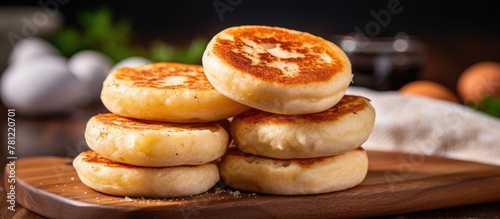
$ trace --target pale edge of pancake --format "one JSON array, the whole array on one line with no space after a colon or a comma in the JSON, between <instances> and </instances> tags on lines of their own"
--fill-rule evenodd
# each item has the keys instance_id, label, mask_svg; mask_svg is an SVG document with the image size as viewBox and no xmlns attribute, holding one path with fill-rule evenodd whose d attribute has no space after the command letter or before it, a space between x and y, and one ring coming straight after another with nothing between
<instances>
[{"instance_id":1,"label":"pale edge of pancake","mask_svg":"<svg viewBox=\"0 0 500 219\"><path fill-rule=\"evenodd\" d=\"M285 114L302 114L318 112L328 109L341 99L352 80L353 76L351 72L351 63L345 54L339 47L332 43L328 43L333 50L342 55L338 57L345 63L344 71L338 73L328 81L289 86L277 83L267 82L248 75L230 66L226 61L215 55L212 51L217 39L226 33L222 32L213 37L209 43L202 57L203 66L208 79L215 88L224 95L236 101L249 106L255 108L270 112Z\"/></svg>"},{"instance_id":2,"label":"pale edge of pancake","mask_svg":"<svg viewBox=\"0 0 500 219\"><path fill-rule=\"evenodd\" d=\"M74 159L73 164L81 181L90 188L103 193L119 196L160 198L163 197L175 197L196 195L207 191L219 181L219 175L217 166L213 163L204 164L196 166L183 166L159 168L137 167L132 166L122 167L114 167L101 163L90 163L85 161L84 156L81 154Z\"/></svg>"},{"instance_id":3,"label":"pale edge of pancake","mask_svg":"<svg viewBox=\"0 0 500 219\"><path fill-rule=\"evenodd\" d=\"M275 158L289 159L294 158L310 158L335 155L355 149L364 143L370 135L375 123L375 110L368 100L363 98L362 100L367 102L367 106L363 109L343 116L336 120L332 121L310 122L306 123L300 122L288 122L277 124L249 124L239 119L238 116L234 117L230 126L234 140L239 148L244 151L253 154Z\"/></svg>"},{"instance_id":4,"label":"pale edge of pancake","mask_svg":"<svg viewBox=\"0 0 500 219\"><path fill-rule=\"evenodd\" d=\"M208 90L172 89L165 88L165 89L142 87L135 87L133 81L121 80L116 79L113 71L104 81L101 95L101 99L104 105L109 111L119 115L133 118L157 121L185 123L208 122L216 121L226 119L249 109L249 107L241 104L226 97L214 89Z\"/></svg>"},{"instance_id":5,"label":"pale edge of pancake","mask_svg":"<svg viewBox=\"0 0 500 219\"><path fill-rule=\"evenodd\" d=\"M104 157L114 161L124 163L141 166L154 166L159 167L185 165L197 165L207 163L215 160L221 157L227 149L230 142L230 138L225 128L217 123L209 123L217 126L218 130L213 130L202 128L183 129L182 126L188 126L188 124L180 124L175 128L147 129L147 125L141 124L142 128L136 129L104 124L94 117L87 122L85 134L85 139L89 147Z\"/></svg>"},{"instance_id":6,"label":"pale edge of pancake","mask_svg":"<svg viewBox=\"0 0 500 219\"><path fill-rule=\"evenodd\" d=\"M368 158L365 150L361 148L338 155L310 160L309 164L300 164L300 162L308 162L300 159L288 160L273 159L259 156L242 156L229 153L224 156L220 164L220 171L221 179L228 185L233 188L253 192L282 195L302 195L326 193L344 190L357 186L364 180L368 171Z\"/></svg>"}]
</instances>

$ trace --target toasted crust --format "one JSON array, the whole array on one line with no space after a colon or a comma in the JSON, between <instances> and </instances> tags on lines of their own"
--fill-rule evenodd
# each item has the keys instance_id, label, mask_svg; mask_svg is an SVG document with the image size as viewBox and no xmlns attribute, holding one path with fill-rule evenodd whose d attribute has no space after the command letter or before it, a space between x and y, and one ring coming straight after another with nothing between
<instances>
[{"instance_id":1,"label":"toasted crust","mask_svg":"<svg viewBox=\"0 0 500 219\"><path fill-rule=\"evenodd\" d=\"M229 136L226 130L222 126L217 123L182 124L170 123L164 123L133 119L123 117L110 113L108 114L100 114L93 117L88 121L85 133L85 139L90 148L106 158L118 162L141 166L156 166L154 167L185 165L197 165L211 162L221 157L225 152L229 144Z\"/></svg>"},{"instance_id":2,"label":"toasted crust","mask_svg":"<svg viewBox=\"0 0 500 219\"><path fill-rule=\"evenodd\" d=\"M219 179L218 167L212 163L194 166L183 166L156 168L152 167L141 167L119 163L109 160L92 151L87 151L82 153L74 159L73 164L81 181L89 187L97 191L113 195L121 196L142 197L172 197L196 195L204 192L210 189Z\"/></svg>"},{"instance_id":3,"label":"toasted crust","mask_svg":"<svg viewBox=\"0 0 500 219\"><path fill-rule=\"evenodd\" d=\"M362 182L366 175L368 170L368 158L365 150L360 147L354 150L338 155L325 157L306 159L274 159L250 154L242 152L232 146L223 157L219 166L221 179L227 184L234 188L254 192L284 195L300 195L326 193L343 190L354 187Z\"/></svg>"},{"instance_id":4,"label":"toasted crust","mask_svg":"<svg viewBox=\"0 0 500 219\"><path fill-rule=\"evenodd\" d=\"M235 116L232 121L230 127L231 132L236 143L241 150L254 154L274 158L288 159L297 158L309 158L334 155L353 150L366 141L370 134L373 128L375 120L375 111L368 99L360 96L345 95L335 106L325 111L313 114L295 115L285 115L266 112L254 109Z\"/></svg>"},{"instance_id":5,"label":"toasted crust","mask_svg":"<svg viewBox=\"0 0 500 219\"><path fill-rule=\"evenodd\" d=\"M328 81L345 69L346 60L339 58L340 52L332 49L329 42L321 38L302 32L280 28L262 27L256 26L252 27L248 27L231 28L224 31L227 37L217 37L212 49L214 55L219 57L225 61L225 63L243 72L242 73L258 80L293 85ZM283 62L284 66L282 68L273 64L274 63ZM297 67L287 68L287 65Z\"/></svg>"},{"instance_id":6,"label":"toasted crust","mask_svg":"<svg viewBox=\"0 0 500 219\"><path fill-rule=\"evenodd\" d=\"M139 119L183 123L206 122L216 121L228 118L249 109L248 107L238 103L224 96L214 89L204 74L202 66L172 63L153 63L133 68L119 68L113 71L106 79L104 83L101 98L107 109L116 114Z\"/></svg>"},{"instance_id":7,"label":"toasted crust","mask_svg":"<svg viewBox=\"0 0 500 219\"><path fill-rule=\"evenodd\" d=\"M344 52L334 44L322 38L303 32L283 28L260 26L240 26L226 29L215 35L208 45L203 56L203 65L208 79L216 89L225 95L239 102L261 110L284 114L301 114L319 112L329 108L339 101L352 79L350 62Z\"/></svg>"}]
</instances>

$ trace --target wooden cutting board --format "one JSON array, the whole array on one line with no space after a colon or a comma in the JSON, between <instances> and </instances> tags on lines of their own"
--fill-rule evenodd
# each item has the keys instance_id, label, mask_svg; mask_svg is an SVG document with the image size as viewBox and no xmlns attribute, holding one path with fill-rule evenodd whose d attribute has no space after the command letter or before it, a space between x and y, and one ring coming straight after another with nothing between
<instances>
[{"instance_id":1,"label":"wooden cutting board","mask_svg":"<svg viewBox=\"0 0 500 219\"><path fill-rule=\"evenodd\" d=\"M309 218L362 217L394 214L451 207L497 201L500 200L500 167L433 157L399 153L368 151L370 163L368 175L362 184L352 189L344 191L318 195L288 196L265 195L235 190L219 183L207 193L192 197L155 199L116 197L96 192L82 184L71 164L71 159L55 157L43 157L23 158L16 161L16 201L28 209L48 218L206 218ZM6 179L8 171L6 170L5 185L8 185Z\"/></svg>"}]
</instances>

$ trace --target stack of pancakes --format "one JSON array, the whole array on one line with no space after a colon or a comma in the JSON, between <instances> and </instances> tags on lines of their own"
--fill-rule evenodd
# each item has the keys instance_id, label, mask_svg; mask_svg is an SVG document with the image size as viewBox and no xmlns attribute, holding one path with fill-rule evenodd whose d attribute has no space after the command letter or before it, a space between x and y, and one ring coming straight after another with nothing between
<instances>
[{"instance_id":1,"label":"stack of pancakes","mask_svg":"<svg viewBox=\"0 0 500 219\"><path fill-rule=\"evenodd\" d=\"M358 185L366 176L368 165L367 155L361 146L367 139L374 125L375 112L369 101L364 97L345 95L345 91L351 82L352 76L350 63L344 52L331 42L310 34L283 28L260 26L241 26L226 29L215 35L209 43L203 56L203 66L171 63L154 63L132 68L120 68L113 71L104 82L101 99L111 113L94 116L88 123L85 135L88 144L92 151L83 152L74 161L74 165L83 183L98 191L119 196L165 197L194 195L208 190L220 179L233 188L254 192L273 194L315 194L344 190Z\"/></svg>"},{"instance_id":2,"label":"stack of pancakes","mask_svg":"<svg viewBox=\"0 0 500 219\"><path fill-rule=\"evenodd\" d=\"M287 195L324 193L348 189L361 183L367 174L368 160L366 153L361 146L367 139L374 125L375 112L368 99L358 96L344 95L352 79L350 62L344 52L331 42L307 33L281 28L261 26L241 26L226 29L215 35L209 43L203 57L203 64L206 76L211 83L219 92L235 101L253 108L234 117L230 125L230 131L234 140L234 144L223 157L219 166L222 180L233 188L262 193Z\"/></svg>"},{"instance_id":3,"label":"stack of pancakes","mask_svg":"<svg viewBox=\"0 0 500 219\"><path fill-rule=\"evenodd\" d=\"M107 109L112 113L96 115L88 121L85 133L85 139L92 150L83 152L74 159L73 164L82 182L95 190L112 195L139 197L165 197L188 196L202 193L208 190L219 181L220 177L216 161L225 153L230 143L230 136L227 131L227 118L248 110L247 106L238 103L220 94L208 81L201 66L172 63L153 63L134 68L120 68L113 71L104 82L101 98Z\"/></svg>"}]
</instances>

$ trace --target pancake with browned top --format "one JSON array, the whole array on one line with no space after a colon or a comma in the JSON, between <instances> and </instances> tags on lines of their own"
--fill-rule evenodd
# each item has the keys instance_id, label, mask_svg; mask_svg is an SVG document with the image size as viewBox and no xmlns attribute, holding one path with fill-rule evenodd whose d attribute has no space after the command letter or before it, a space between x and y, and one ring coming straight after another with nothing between
<instances>
[{"instance_id":1,"label":"pancake with browned top","mask_svg":"<svg viewBox=\"0 0 500 219\"><path fill-rule=\"evenodd\" d=\"M230 129L235 142L240 149L249 153L274 158L288 159L295 158L309 158L334 155L343 153L354 149L363 144L368 138L373 128L375 120L375 111L369 100L360 96L345 95L336 105L322 112L310 114L296 115L287 115L271 113L254 109L240 114L234 117L230 125Z\"/></svg>"},{"instance_id":2,"label":"pancake with browned top","mask_svg":"<svg viewBox=\"0 0 500 219\"><path fill-rule=\"evenodd\" d=\"M318 112L328 109L337 103L343 95L352 78L350 62L345 53L334 44L322 38L303 32L283 28L262 26L241 26L225 29L213 37L206 49L203 58L203 65L208 79L217 90L234 100L252 107L265 111L283 114L304 114Z\"/></svg>"},{"instance_id":3,"label":"pancake with browned top","mask_svg":"<svg viewBox=\"0 0 500 219\"><path fill-rule=\"evenodd\" d=\"M210 83L205 76L202 66L173 63L154 63L132 68L119 68L113 71L107 78L104 83L101 95L102 101L108 110L118 115L140 119L159 121L187 123L204 122L208 122L226 119L244 111L248 110L248 107L232 100L219 93Z\"/></svg>"},{"instance_id":4,"label":"pancake with browned top","mask_svg":"<svg viewBox=\"0 0 500 219\"><path fill-rule=\"evenodd\" d=\"M227 184L234 188L252 192L283 195L301 195L325 193L343 190L351 188L361 183L364 179L368 170L368 158L365 150L360 147L354 150L338 155L306 159L276 159L245 153L239 150L235 147L231 147L223 157L219 165L221 179Z\"/></svg>"},{"instance_id":5,"label":"pancake with browned top","mask_svg":"<svg viewBox=\"0 0 500 219\"><path fill-rule=\"evenodd\" d=\"M96 115L89 120L86 127L85 136L86 141L89 147L105 158L118 162L141 166L153 166L158 167L184 165L197 165L211 162L221 157L227 149L230 140L229 135L226 130L218 123L202 123L192 124L155 122L122 117L118 115L109 113Z\"/></svg>"},{"instance_id":6,"label":"pancake with browned top","mask_svg":"<svg viewBox=\"0 0 500 219\"><path fill-rule=\"evenodd\" d=\"M169 197L188 196L200 194L209 190L219 179L218 167L213 163L209 163L195 166L155 167L142 167L115 162L105 158L90 150L79 154L73 161L73 165L82 183L95 190L104 193L119 196L142 197Z\"/></svg>"}]
</instances>

